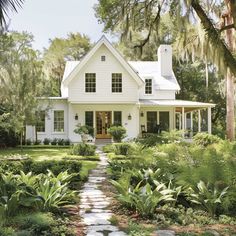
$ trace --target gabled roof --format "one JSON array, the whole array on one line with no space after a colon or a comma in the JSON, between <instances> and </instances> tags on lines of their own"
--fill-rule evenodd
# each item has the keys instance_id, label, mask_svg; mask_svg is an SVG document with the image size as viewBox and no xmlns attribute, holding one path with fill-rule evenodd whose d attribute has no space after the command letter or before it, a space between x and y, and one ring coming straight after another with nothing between
<instances>
[{"instance_id":1,"label":"gabled roof","mask_svg":"<svg viewBox=\"0 0 236 236\"><path fill-rule=\"evenodd\" d=\"M145 78L152 78L154 81L154 87L159 90L173 90L177 91L180 90L180 87L177 81L173 71L172 70L172 75L167 77L168 76L162 76L161 73L159 69L159 62L157 61L129 61L128 63L130 64L143 80L144 82L145 80Z\"/></svg>"},{"instance_id":2,"label":"gabled roof","mask_svg":"<svg viewBox=\"0 0 236 236\"><path fill-rule=\"evenodd\" d=\"M135 71L125 60L121 55L112 45L107 39L105 36L102 36L101 38L96 44L85 56L80 62L74 62L67 64L67 67L64 74L62 83L65 83L63 84L68 85L69 83L76 75L86 64L89 60L102 45L104 45L110 50L113 55L124 67L127 71L135 80L139 86L143 85L144 82L143 81ZM72 67L74 67L72 71L71 72Z\"/></svg>"}]
</instances>

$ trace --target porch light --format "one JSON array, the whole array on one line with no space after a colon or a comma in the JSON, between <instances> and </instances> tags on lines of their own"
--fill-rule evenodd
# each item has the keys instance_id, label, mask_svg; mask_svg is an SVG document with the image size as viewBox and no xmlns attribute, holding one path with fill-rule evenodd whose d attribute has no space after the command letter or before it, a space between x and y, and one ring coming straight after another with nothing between
<instances>
[{"instance_id":1,"label":"porch light","mask_svg":"<svg viewBox=\"0 0 236 236\"><path fill-rule=\"evenodd\" d=\"M128 120L131 120L132 118L131 114L128 115Z\"/></svg>"},{"instance_id":2,"label":"porch light","mask_svg":"<svg viewBox=\"0 0 236 236\"><path fill-rule=\"evenodd\" d=\"M75 120L78 120L78 114L76 112L75 116Z\"/></svg>"},{"instance_id":3,"label":"porch light","mask_svg":"<svg viewBox=\"0 0 236 236\"><path fill-rule=\"evenodd\" d=\"M145 112L141 111L140 116L143 117L144 117L144 113Z\"/></svg>"}]
</instances>

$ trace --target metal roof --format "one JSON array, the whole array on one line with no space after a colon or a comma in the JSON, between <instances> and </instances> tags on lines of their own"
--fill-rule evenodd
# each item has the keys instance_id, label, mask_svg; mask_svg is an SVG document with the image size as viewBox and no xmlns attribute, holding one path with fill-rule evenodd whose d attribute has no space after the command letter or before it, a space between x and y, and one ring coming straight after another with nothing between
<instances>
[{"instance_id":1,"label":"metal roof","mask_svg":"<svg viewBox=\"0 0 236 236\"><path fill-rule=\"evenodd\" d=\"M179 100L154 100L144 99L140 99L139 102L140 105L149 106L164 106L181 107L190 107L199 108L214 107L215 105L216 104L209 103L197 102L193 101Z\"/></svg>"}]
</instances>

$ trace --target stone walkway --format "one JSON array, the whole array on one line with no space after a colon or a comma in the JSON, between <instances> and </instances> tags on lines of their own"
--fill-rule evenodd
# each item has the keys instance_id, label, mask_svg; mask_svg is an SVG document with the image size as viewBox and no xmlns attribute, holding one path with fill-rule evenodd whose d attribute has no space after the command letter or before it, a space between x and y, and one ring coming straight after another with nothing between
<instances>
[{"instance_id":1,"label":"stone walkway","mask_svg":"<svg viewBox=\"0 0 236 236\"><path fill-rule=\"evenodd\" d=\"M106 154L99 150L97 152L100 157L100 161L96 169L92 170L89 175L88 180L84 185L80 193L80 215L83 223L86 227L85 234L88 236L123 236L128 235L121 231L115 226L113 226L109 220L112 216L111 211L107 209L110 203L110 198L105 196L104 192L100 188L103 182L107 177L106 172L106 168L108 164Z\"/></svg>"}]
</instances>

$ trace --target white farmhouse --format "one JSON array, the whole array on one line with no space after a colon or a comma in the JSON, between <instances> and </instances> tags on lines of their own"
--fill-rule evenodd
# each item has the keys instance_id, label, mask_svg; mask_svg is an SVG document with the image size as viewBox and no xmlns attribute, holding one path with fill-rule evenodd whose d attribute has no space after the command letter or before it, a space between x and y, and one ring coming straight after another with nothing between
<instances>
[{"instance_id":1,"label":"white farmhouse","mask_svg":"<svg viewBox=\"0 0 236 236\"><path fill-rule=\"evenodd\" d=\"M46 138L54 138L69 139L73 142L78 142L81 140L79 135L73 132L77 125L88 125L94 127L96 139L110 139L107 129L113 124L123 125L127 130L128 138L134 138L140 136L143 132L151 133L155 133L161 130L170 130L174 129L193 130L193 115L197 116L198 123L196 125L199 132L201 131L201 122L202 120L200 110L207 110L207 116L204 120L207 126L207 131L211 134L211 109L215 104L188 101L176 100L175 97L180 88L172 69L172 50L170 45L161 45L158 50L158 61L126 61L104 36L103 36L81 61L71 61L67 62L61 86L61 97L40 98L41 107L46 108L50 103L50 108L40 114L42 121L37 128L37 136L40 141ZM34 140L36 131L35 127L27 126L26 131L26 138Z\"/></svg>"}]
</instances>

